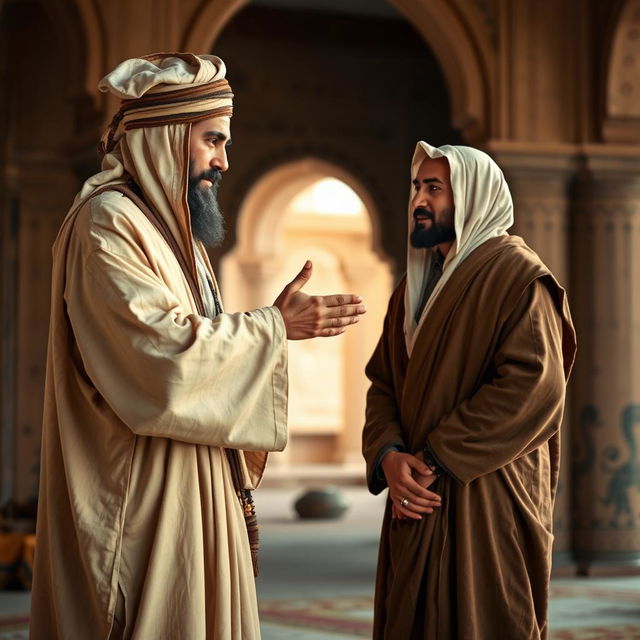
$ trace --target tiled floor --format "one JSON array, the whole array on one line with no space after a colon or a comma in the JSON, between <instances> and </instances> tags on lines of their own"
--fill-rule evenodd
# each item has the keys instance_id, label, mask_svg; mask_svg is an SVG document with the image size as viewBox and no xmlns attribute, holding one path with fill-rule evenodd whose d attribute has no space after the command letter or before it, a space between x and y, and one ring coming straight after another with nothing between
<instances>
[{"instance_id":1,"label":"tiled floor","mask_svg":"<svg viewBox=\"0 0 640 640\"><path fill-rule=\"evenodd\" d=\"M370 600L373 592L378 535L384 497L372 497L363 488L347 488L342 491L351 507L343 519L331 521L299 521L294 516L292 505L299 492L283 489L260 489L256 495L262 534L261 573L257 583L259 598L264 609L285 606L303 598L320 605L331 599L356 603L344 614L361 625L371 618ZM633 640L640 637L640 577L611 578L565 578L553 580L550 607L551 640L598 640L602 638ZM262 621L263 640L350 640L363 637L362 631L357 635L300 627L275 623L272 618ZM21 614L28 610L28 593L0 593L0 615ZM0 633L0 640L23 640L28 636L23 632Z\"/></svg>"}]
</instances>

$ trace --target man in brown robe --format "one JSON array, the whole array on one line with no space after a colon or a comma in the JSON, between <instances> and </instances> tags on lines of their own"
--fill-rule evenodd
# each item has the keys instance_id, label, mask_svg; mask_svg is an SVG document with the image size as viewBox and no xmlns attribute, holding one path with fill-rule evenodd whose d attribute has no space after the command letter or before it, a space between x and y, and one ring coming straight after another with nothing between
<instances>
[{"instance_id":1,"label":"man in brown robe","mask_svg":"<svg viewBox=\"0 0 640 640\"><path fill-rule=\"evenodd\" d=\"M102 171L87 180L61 228L53 249L52 303L43 430L41 477L30 630L33 640L135 639L140 640L257 640L260 636L252 560L257 544L251 493L262 476L268 451L283 450L287 439L287 340L340 334L365 311L358 296L309 297L299 290L312 274L309 262L271 306L242 313L223 313L213 271L203 245L221 241L222 223L214 192L227 165L232 97L222 60L212 55L158 54L124 62L101 81L100 88L122 98L121 107L102 139Z\"/></svg>"},{"instance_id":2,"label":"man in brown robe","mask_svg":"<svg viewBox=\"0 0 640 640\"><path fill-rule=\"evenodd\" d=\"M407 272L391 298L381 339L365 371L370 379L363 442L369 489L376 494L390 488L381 536L376 585L374 639L534 640L547 637L547 602L551 560L553 503L558 480L559 432L564 407L566 382L574 359L575 337L564 291L535 253L519 238L505 233L513 222L513 204L501 170L485 153L465 147L434 148L420 141L412 162L412 193L409 206L410 231Z\"/></svg>"}]
</instances>

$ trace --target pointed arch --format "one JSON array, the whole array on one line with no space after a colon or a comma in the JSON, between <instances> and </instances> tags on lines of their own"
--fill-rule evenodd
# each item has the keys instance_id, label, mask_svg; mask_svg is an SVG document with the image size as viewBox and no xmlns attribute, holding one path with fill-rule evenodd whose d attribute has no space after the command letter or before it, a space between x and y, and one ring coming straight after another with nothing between
<instances>
[{"instance_id":1,"label":"pointed arch","mask_svg":"<svg viewBox=\"0 0 640 640\"><path fill-rule=\"evenodd\" d=\"M233 312L270 304L307 258L314 262L314 273L305 290L323 295L330 293L357 293L363 297L367 306L367 321L332 343L291 344L289 348L292 394L291 410L293 445L284 456L281 462L309 462L310 437L315 438L313 447L326 446L321 463L360 461L360 421L365 409L367 383L362 372L378 339L393 283L390 266L381 249L378 211L372 198L359 180L338 165L311 156L281 164L263 174L252 187L240 206L235 247L221 261L221 284L226 307ZM336 179L351 189L359 199L361 207L355 215L356 222L348 216L295 208L296 197L326 178ZM332 401L320 410L316 406L318 399L307 381L325 377L333 386Z\"/></svg>"},{"instance_id":2,"label":"pointed arch","mask_svg":"<svg viewBox=\"0 0 640 640\"><path fill-rule=\"evenodd\" d=\"M257 258L268 257L276 250L272 242L284 210L294 196L315 182L326 177L335 177L351 188L362 201L368 214L372 229L372 247L376 254L385 262L389 262L382 247L380 218L375 202L369 192L358 179L338 165L311 156L282 164L263 175L253 186L240 205L237 226L237 244L234 250L241 255L250 255Z\"/></svg>"}]
</instances>

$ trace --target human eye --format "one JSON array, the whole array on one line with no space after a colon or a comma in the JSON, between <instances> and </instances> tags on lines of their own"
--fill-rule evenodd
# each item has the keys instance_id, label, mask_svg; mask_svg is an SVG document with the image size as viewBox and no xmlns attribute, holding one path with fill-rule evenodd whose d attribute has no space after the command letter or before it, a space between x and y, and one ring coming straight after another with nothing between
<instances>
[{"instance_id":1,"label":"human eye","mask_svg":"<svg viewBox=\"0 0 640 640\"><path fill-rule=\"evenodd\" d=\"M441 190L439 186L435 184L430 184L429 187L429 191L432 192L433 192Z\"/></svg>"}]
</instances>

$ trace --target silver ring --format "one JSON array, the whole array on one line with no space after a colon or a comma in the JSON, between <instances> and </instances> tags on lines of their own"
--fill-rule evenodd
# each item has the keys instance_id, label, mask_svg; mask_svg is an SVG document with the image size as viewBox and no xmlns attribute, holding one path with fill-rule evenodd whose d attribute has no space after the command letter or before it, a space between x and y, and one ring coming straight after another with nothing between
<instances>
[{"instance_id":1,"label":"silver ring","mask_svg":"<svg viewBox=\"0 0 640 640\"><path fill-rule=\"evenodd\" d=\"M402 507L408 507L410 503L409 502L409 501L406 497L402 499L400 503Z\"/></svg>"}]
</instances>

